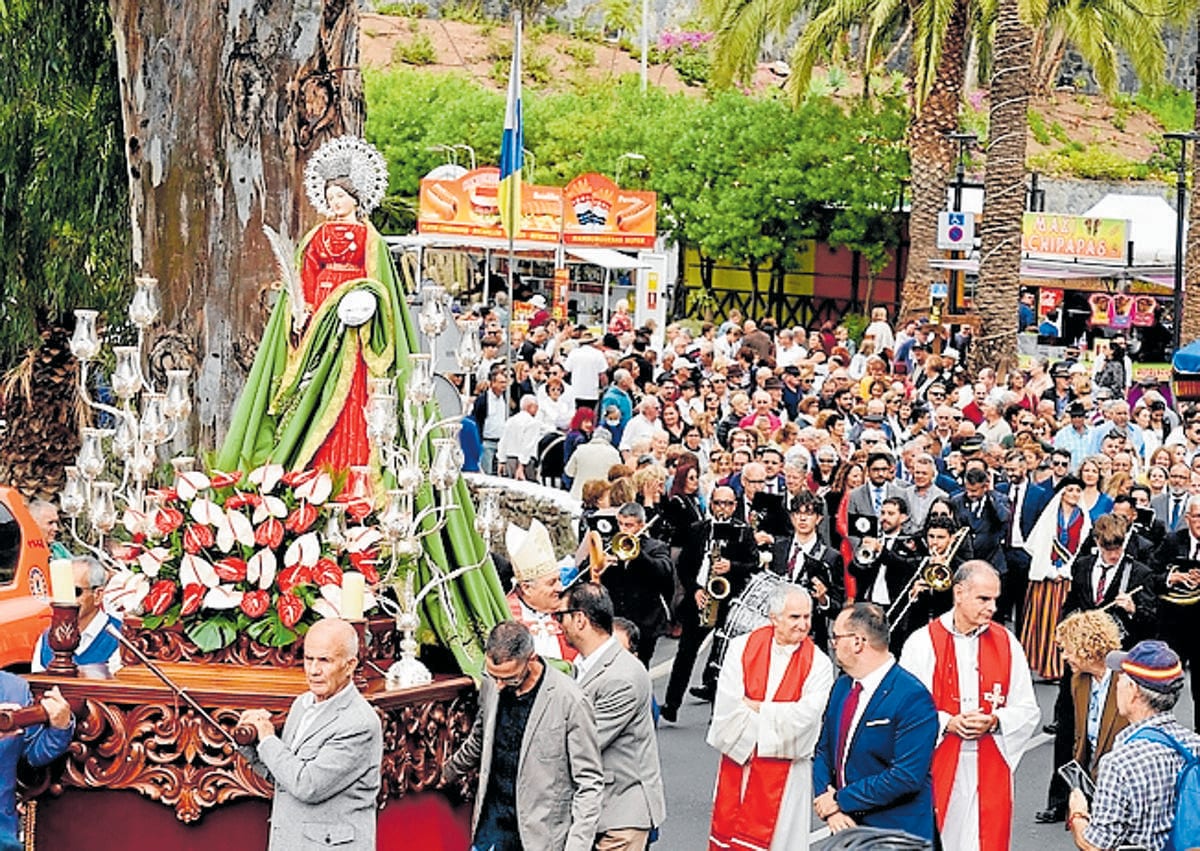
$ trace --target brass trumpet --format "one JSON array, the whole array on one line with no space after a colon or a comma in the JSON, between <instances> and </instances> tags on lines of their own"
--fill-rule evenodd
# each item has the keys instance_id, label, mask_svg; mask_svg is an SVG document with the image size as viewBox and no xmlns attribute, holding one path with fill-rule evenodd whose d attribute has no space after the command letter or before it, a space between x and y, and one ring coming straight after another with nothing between
<instances>
[{"instance_id":1,"label":"brass trumpet","mask_svg":"<svg viewBox=\"0 0 1200 851\"><path fill-rule=\"evenodd\" d=\"M657 514L635 534L618 532L609 539L606 546L599 534L593 530L588 532L587 536L589 553L591 582L601 582L600 578L607 568L607 557L611 556L619 561L632 561L639 556L641 548L640 540L658 518Z\"/></svg>"},{"instance_id":2,"label":"brass trumpet","mask_svg":"<svg viewBox=\"0 0 1200 851\"><path fill-rule=\"evenodd\" d=\"M640 541L638 536L619 532L611 539L609 548L612 555L620 561L630 561L637 558L640 553Z\"/></svg>"}]
</instances>

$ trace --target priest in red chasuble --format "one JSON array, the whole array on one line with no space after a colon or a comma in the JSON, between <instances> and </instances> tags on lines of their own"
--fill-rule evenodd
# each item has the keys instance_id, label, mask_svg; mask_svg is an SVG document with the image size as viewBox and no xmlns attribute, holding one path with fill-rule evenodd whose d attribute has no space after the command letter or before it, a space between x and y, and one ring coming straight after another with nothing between
<instances>
[{"instance_id":1,"label":"priest in red chasuble","mask_svg":"<svg viewBox=\"0 0 1200 851\"><path fill-rule=\"evenodd\" d=\"M1040 713L1023 647L1012 633L992 620L1000 590L1000 577L986 561L974 560L964 563L953 577L954 608L912 635L906 642L899 662L931 691L939 717L941 736L934 753L932 769L936 823L944 848L959 851L1008 851L1011 845L1013 778L1021 754L1040 724Z\"/></svg>"},{"instance_id":2,"label":"priest in red chasuble","mask_svg":"<svg viewBox=\"0 0 1200 851\"><path fill-rule=\"evenodd\" d=\"M721 755L709 843L709 851L803 851L808 848L812 802L812 756L820 731L822 716L834 679L832 663L811 639L812 601L807 591L798 585L782 584L770 600L770 624L730 641L719 678L713 716L707 740Z\"/></svg>"}]
</instances>

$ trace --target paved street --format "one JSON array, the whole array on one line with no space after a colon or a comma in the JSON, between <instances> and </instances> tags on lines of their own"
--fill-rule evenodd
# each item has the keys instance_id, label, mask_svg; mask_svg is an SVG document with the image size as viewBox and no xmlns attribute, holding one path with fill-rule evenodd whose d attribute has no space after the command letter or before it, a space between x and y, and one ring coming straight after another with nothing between
<instances>
[{"instance_id":1,"label":"paved street","mask_svg":"<svg viewBox=\"0 0 1200 851\"><path fill-rule=\"evenodd\" d=\"M667 795L668 817L661 840L653 846L658 851L697 851L706 847L712 796L718 761L716 753L704 743L709 715L709 705L696 702L689 696L680 711L678 724L661 723L659 741ZM1033 816L1044 805L1052 758L1051 737L1039 732L1019 765L1016 781L1013 851L1065 851L1074 847L1062 825L1036 825ZM661 700L674 651L675 641L662 639L651 671L655 678L655 695ZM1044 723L1051 717L1056 688L1050 685L1036 685ZM1191 702L1186 689L1177 711L1186 724L1192 720ZM822 822L814 816L814 839L825 836Z\"/></svg>"}]
</instances>

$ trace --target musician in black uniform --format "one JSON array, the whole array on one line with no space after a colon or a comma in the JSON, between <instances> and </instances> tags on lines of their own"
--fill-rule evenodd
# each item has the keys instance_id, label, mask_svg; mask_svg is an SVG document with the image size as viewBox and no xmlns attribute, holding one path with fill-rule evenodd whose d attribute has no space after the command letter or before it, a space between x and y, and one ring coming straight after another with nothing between
<instances>
[{"instance_id":1,"label":"musician in black uniform","mask_svg":"<svg viewBox=\"0 0 1200 851\"><path fill-rule=\"evenodd\" d=\"M857 582L856 601L873 602L886 609L902 592L912 577L917 563L921 557L921 544L917 538L902 532L909 519L907 499L894 495L883 500L878 518L878 535L863 537L861 546L855 553L849 569Z\"/></svg>"},{"instance_id":2,"label":"musician in black uniform","mask_svg":"<svg viewBox=\"0 0 1200 851\"><path fill-rule=\"evenodd\" d=\"M926 580L929 569L931 564L945 565L942 575L951 578L962 564L973 557L968 531L959 534L960 527L954 519L940 512L931 512L926 521L913 580L906 593L893 598L892 606L887 610L892 632L892 647L901 647L911 634L954 607L953 591L948 582L943 590L933 590Z\"/></svg>"},{"instance_id":3,"label":"musician in black uniform","mask_svg":"<svg viewBox=\"0 0 1200 851\"><path fill-rule=\"evenodd\" d=\"M674 592L674 567L667 544L657 539L641 533L646 524L645 510L639 503L631 502L623 505L618 511L617 520L620 531L626 535L639 536L639 554L629 561L620 560L609 553L600 581L608 590L612 598L615 614L627 618L636 624L642 633L637 655L647 667L652 658L659 631L668 622L669 604Z\"/></svg>"},{"instance_id":4,"label":"musician in black uniform","mask_svg":"<svg viewBox=\"0 0 1200 851\"><path fill-rule=\"evenodd\" d=\"M677 573L684 591L677 613L682 630L660 716L668 722L674 722L686 688L691 677L699 647L706 635L716 626L724 623L731 601L742 592L750 576L759 569L758 551L750 527L735 516L737 498L731 487L715 487L709 501L710 516L689 526L682 538L682 548L677 565ZM709 577L723 576L729 583L729 593L718 605L714 625L701 626L701 614L708 606L707 577L701 575L706 568ZM697 696L708 701L714 692L718 670L714 665L706 665L703 685L699 687ZM719 558L711 559L714 549L719 550Z\"/></svg>"},{"instance_id":5,"label":"musician in black uniform","mask_svg":"<svg viewBox=\"0 0 1200 851\"><path fill-rule=\"evenodd\" d=\"M812 634L815 644L823 650L828 647L828 638L834 621L842 608L844 600L844 564L841 554L821 542L817 534L824 507L823 501L810 492L804 492L795 499L790 514L793 530L792 535L775 538L771 571L806 588L813 597Z\"/></svg>"},{"instance_id":6,"label":"musician in black uniform","mask_svg":"<svg viewBox=\"0 0 1200 851\"><path fill-rule=\"evenodd\" d=\"M1175 600L1159 599L1160 638L1165 639L1191 669L1191 692L1194 708L1194 725L1200 716L1200 629L1196 628L1195 620L1200 611L1196 604L1200 599L1200 500L1194 499L1188 503L1185 513L1185 523L1176 532L1168 533L1154 558L1156 590L1160 595L1170 594Z\"/></svg>"}]
</instances>

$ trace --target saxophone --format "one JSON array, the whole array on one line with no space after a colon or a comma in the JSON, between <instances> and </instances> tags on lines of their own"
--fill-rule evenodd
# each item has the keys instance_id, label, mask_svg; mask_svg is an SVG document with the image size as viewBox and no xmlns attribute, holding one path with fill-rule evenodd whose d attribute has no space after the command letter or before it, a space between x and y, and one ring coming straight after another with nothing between
<instances>
[{"instance_id":1,"label":"saxophone","mask_svg":"<svg viewBox=\"0 0 1200 851\"><path fill-rule=\"evenodd\" d=\"M715 626L717 620L720 603L729 596L731 589L728 579L721 575L712 575L712 565L719 559L723 557L723 543L719 540L713 540L710 531L710 543L701 572L703 577L702 584L706 594L706 603L700 612L699 625L703 628L711 628Z\"/></svg>"}]
</instances>

